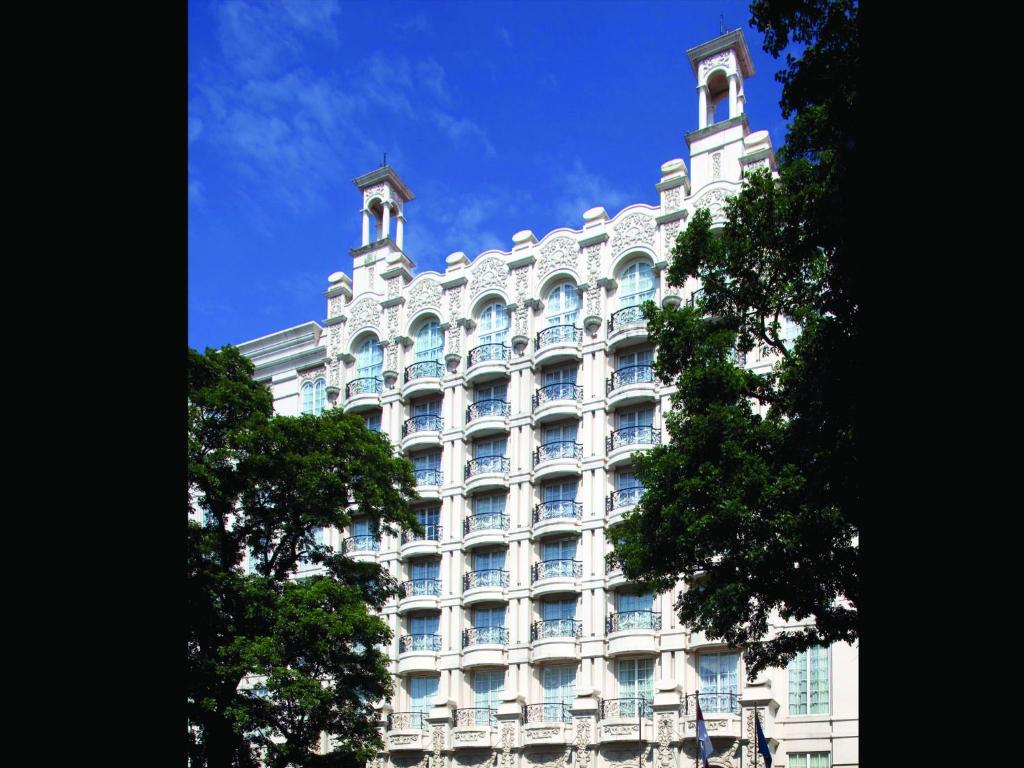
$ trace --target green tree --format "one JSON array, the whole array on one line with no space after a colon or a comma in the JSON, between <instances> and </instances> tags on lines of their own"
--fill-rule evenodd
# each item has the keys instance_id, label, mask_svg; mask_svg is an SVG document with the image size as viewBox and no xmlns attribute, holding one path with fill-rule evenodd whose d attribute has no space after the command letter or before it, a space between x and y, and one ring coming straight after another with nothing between
<instances>
[{"instance_id":1,"label":"green tree","mask_svg":"<svg viewBox=\"0 0 1024 768\"><path fill-rule=\"evenodd\" d=\"M368 429L361 418L332 408L320 416L274 417L270 392L253 380L253 365L232 346L200 354L188 349L188 462L186 488L188 512L202 511L204 523L187 522L188 667L187 672L188 752L191 766L257 766L265 755L269 766L341 766L364 762L381 748L372 703L392 694L385 648L392 638L386 623L375 615L397 587L381 565L354 561L315 541L317 528L347 526L355 513L368 516L382 530L421 529L408 504L416 495L411 465L394 454L387 438ZM323 574L299 581L290 578L301 559L323 566ZM328 755L315 755L322 731L338 740ZM247 549L257 562L256 573L243 573L242 562ZM261 681L257 688L239 684L245 680Z\"/></svg>"},{"instance_id":2,"label":"green tree","mask_svg":"<svg viewBox=\"0 0 1024 768\"><path fill-rule=\"evenodd\" d=\"M699 209L677 239L667 281L678 286L697 276L704 290L694 306L645 307L650 337L657 347L656 372L663 381L678 385L665 423L671 442L635 458L637 474L647 489L634 512L610 534L614 547L609 562L622 565L625 576L659 590L669 590L681 576L690 584L675 604L682 622L745 650L749 678L769 666L783 666L798 652L812 645L854 640L858 637L860 490L857 463L858 298L847 189L857 173L856 113L860 39L856 3L819 0L760 0L752 5L753 21L765 34L766 48L775 57L792 41L806 46L800 59L787 55L788 68L781 73L783 116L793 115L776 180L764 169L747 175L741 191L726 204L724 226L713 228L709 211ZM780 360L769 374L758 375L735 364L734 358L758 347L776 352ZM774 612L786 619L815 619L811 628L777 634L768 630ZM799 327L795 341L783 331Z\"/></svg>"}]
</instances>

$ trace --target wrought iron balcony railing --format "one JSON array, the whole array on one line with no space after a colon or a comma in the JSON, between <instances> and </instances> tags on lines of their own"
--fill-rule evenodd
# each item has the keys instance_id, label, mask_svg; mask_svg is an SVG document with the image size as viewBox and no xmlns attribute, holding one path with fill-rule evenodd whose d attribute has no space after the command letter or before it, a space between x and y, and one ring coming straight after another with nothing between
<instances>
[{"instance_id":1,"label":"wrought iron balcony railing","mask_svg":"<svg viewBox=\"0 0 1024 768\"><path fill-rule=\"evenodd\" d=\"M373 535L356 535L345 539L343 543L343 552L347 554L354 552L375 552L380 550L380 539Z\"/></svg>"},{"instance_id":2,"label":"wrought iron balcony railing","mask_svg":"<svg viewBox=\"0 0 1024 768\"><path fill-rule=\"evenodd\" d=\"M497 727L496 712L496 708L490 708L472 707L470 708L459 708L455 710L455 726L477 726L488 725L493 727Z\"/></svg>"},{"instance_id":3,"label":"wrought iron balcony railing","mask_svg":"<svg viewBox=\"0 0 1024 768\"><path fill-rule=\"evenodd\" d=\"M476 419L486 417L508 417L510 414L510 402L496 399L487 399L478 401L470 405L466 411L466 423L468 424Z\"/></svg>"},{"instance_id":4,"label":"wrought iron balcony railing","mask_svg":"<svg viewBox=\"0 0 1024 768\"><path fill-rule=\"evenodd\" d=\"M495 569L472 570L463 576L463 588L466 590L481 587L508 587L509 583L509 573L507 570Z\"/></svg>"},{"instance_id":5,"label":"wrought iron balcony railing","mask_svg":"<svg viewBox=\"0 0 1024 768\"><path fill-rule=\"evenodd\" d=\"M507 514L495 512L488 513L481 513L469 516L464 521L464 534L468 534L475 531L482 530L508 530L510 519Z\"/></svg>"},{"instance_id":6,"label":"wrought iron balcony railing","mask_svg":"<svg viewBox=\"0 0 1024 768\"><path fill-rule=\"evenodd\" d=\"M346 385L346 398L351 398L358 395L375 393L379 394L382 390L383 383L381 378L377 377L364 377L355 379Z\"/></svg>"},{"instance_id":7,"label":"wrought iron balcony railing","mask_svg":"<svg viewBox=\"0 0 1024 768\"><path fill-rule=\"evenodd\" d=\"M443 479L443 475L441 469L414 469L413 472L417 486L438 486L442 485Z\"/></svg>"},{"instance_id":8,"label":"wrought iron balcony railing","mask_svg":"<svg viewBox=\"0 0 1024 768\"><path fill-rule=\"evenodd\" d=\"M571 325L561 325L557 326L551 326L541 331L536 334L535 349L538 350L546 346L557 343L578 343L582 341L582 329Z\"/></svg>"},{"instance_id":9,"label":"wrought iron balcony railing","mask_svg":"<svg viewBox=\"0 0 1024 768\"><path fill-rule=\"evenodd\" d=\"M438 634L408 634L399 638L399 647L400 653L412 651L428 651L439 652L441 649L441 636Z\"/></svg>"},{"instance_id":10,"label":"wrought iron balcony railing","mask_svg":"<svg viewBox=\"0 0 1024 768\"><path fill-rule=\"evenodd\" d=\"M582 631L582 622L575 619L564 618L535 621L531 625L531 641L550 638L571 638L580 639Z\"/></svg>"},{"instance_id":11,"label":"wrought iron balcony railing","mask_svg":"<svg viewBox=\"0 0 1024 768\"><path fill-rule=\"evenodd\" d=\"M538 389L532 398L532 406L534 410L544 403L561 400L568 400L581 401L583 394L583 387L574 383L568 382L557 382L545 386Z\"/></svg>"},{"instance_id":12,"label":"wrought iron balcony railing","mask_svg":"<svg viewBox=\"0 0 1024 768\"><path fill-rule=\"evenodd\" d=\"M629 719L637 719L641 714L644 719L653 719L653 699L631 697L627 698L607 699L601 701L599 711L601 720L618 718Z\"/></svg>"},{"instance_id":13,"label":"wrought iron balcony railing","mask_svg":"<svg viewBox=\"0 0 1024 768\"><path fill-rule=\"evenodd\" d=\"M399 588L399 596L402 598L417 596L431 596L440 597L441 593L441 584L440 579L434 578L411 579L402 583Z\"/></svg>"},{"instance_id":14,"label":"wrought iron balcony railing","mask_svg":"<svg viewBox=\"0 0 1024 768\"><path fill-rule=\"evenodd\" d=\"M683 705L683 713L687 715L696 715L695 699L699 698L701 709L703 714L709 713L741 715L741 711L738 694L730 692L716 693L687 694L684 698Z\"/></svg>"},{"instance_id":15,"label":"wrought iron balcony railing","mask_svg":"<svg viewBox=\"0 0 1024 768\"><path fill-rule=\"evenodd\" d=\"M509 360L511 347L502 343L492 343L478 346L469 351L468 358L468 366L470 367L480 362L489 361L505 361Z\"/></svg>"},{"instance_id":16,"label":"wrought iron balcony railing","mask_svg":"<svg viewBox=\"0 0 1024 768\"><path fill-rule=\"evenodd\" d=\"M485 627L475 627L467 629L463 631L463 647L467 647L480 644L493 644L504 645L508 643L509 632L506 628L498 626L487 626Z\"/></svg>"},{"instance_id":17,"label":"wrought iron balcony railing","mask_svg":"<svg viewBox=\"0 0 1024 768\"><path fill-rule=\"evenodd\" d=\"M429 730L429 725L427 719L427 712L417 711L411 712L395 712L388 715L387 722L388 730Z\"/></svg>"},{"instance_id":18,"label":"wrought iron balcony railing","mask_svg":"<svg viewBox=\"0 0 1024 768\"><path fill-rule=\"evenodd\" d=\"M524 723L558 723L571 724L571 712L569 706L560 702L530 704L524 705Z\"/></svg>"},{"instance_id":19,"label":"wrought iron balcony railing","mask_svg":"<svg viewBox=\"0 0 1024 768\"><path fill-rule=\"evenodd\" d=\"M640 305L624 308L612 314L610 317L608 325L608 333L610 334L615 331L633 327L646 327L647 322L644 316Z\"/></svg>"},{"instance_id":20,"label":"wrought iron balcony railing","mask_svg":"<svg viewBox=\"0 0 1024 768\"><path fill-rule=\"evenodd\" d=\"M407 383L412 380L424 378L441 378L444 373L444 367L443 363L436 361L421 361L406 367L404 374L404 381Z\"/></svg>"},{"instance_id":21,"label":"wrought iron balcony railing","mask_svg":"<svg viewBox=\"0 0 1024 768\"><path fill-rule=\"evenodd\" d=\"M465 479L484 473L508 473L510 470L510 459L500 456L485 456L467 461L465 468Z\"/></svg>"},{"instance_id":22,"label":"wrought iron balcony railing","mask_svg":"<svg viewBox=\"0 0 1024 768\"><path fill-rule=\"evenodd\" d=\"M694 307L698 301L702 298L704 292L703 288L697 288L686 301L686 306L690 307Z\"/></svg>"},{"instance_id":23,"label":"wrought iron balcony railing","mask_svg":"<svg viewBox=\"0 0 1024 768\"><path fill-rule=\"evenodd\" d=\"M640 485L620 489L609 494L606 498L606 511L609 513L616 509L632 506L638 503L645 489Z\"/></svg>"},{"instance_id":24,"label":"wrought iron balcony railing","mask_svg":"<svg viewBox=\"0 0 1024 768\"><path fill-rule=\"evenodd\" d=\"M622 446L631 445L660 444L660 430L648 425L639 425L622 428L614 431L606 438L606 454Z\"/></svg>"},{"instance_id":25,"label":"wrought iron balcony railing","mask_svg":"<svg viewBox=\"0 0 1024 768\"><path fill-rule=\"evenodd\" d=\"M572 578L580 578L582 575L582 562L578 560L568 559L554 559L534 563L532 567L532 581L535 582L545 578L561 577Z\"/></svg>"},{"instance_id":26,"label":"wrought iron balcony railing","mask_svg":"<svg viewBox=\"0 0 1024 768\"><path fill-rule=\"evenodd\" d=\"M439 524L423 524L424 532L422 536L411 531L402 531L401 538L401 543L403 544L415 541L427 540L428 541L440 541L442 537L442 526Z\"/></svg>"},{"instance_id":27,"label":"wrought iron balcony railing","mask_svg":"<svg viewBox=\"0 0 1024 768\"><path fill-rule=\"evenodd\" d=\"M426 414L411 417L403 422L402 436L405 437L410 434L427 431L435 431L439 432L443 430L443 420L441 416L436 414Z\"/></svg>"},{"instance_id":28,"label":"wrought iron balcony railing","mask_svg":"<svg viewBox=\"0 0 1024 768\"><path fill-rule=\"evenodd\" d=\"M647 364L627 366L615 371L606 381L606 395L624 386L641 383L653 383L655 379L653 365Z\"/></svg>"},{"instance_id":29,"label":"wrought iron balcony railing","mask_svg":"<svg viewBox=\"0 0 1024 768\"><path fill-rule=\"evenodd\" d=\"M560 459L573 459L578 460L582 459L582 444L571 441L553 441L540 446L534 451L533 458L533 463L535 467L543 462Z\"/></svg>"},{"instance_id":30,"label":"wrought iron balcony railing","mask_svg":"<svg viewBox=\"0 0 1024 768\"><path fill-rule=\"evenodd\" d=\"M615 632L631 630L660 630L662 625L661 615L649 610L636 610L632 611L623 611L610 614L606 619L606 630L608 634Z\"/></svg>"},{"instance_id":31,"label":"wrought iron balcony railing","mask_svg":"<svg viewBox=\"0 0 1024 768\"><path fill-rule=\"evenodd\" d=\"M533 521L535 523L545 520L567 518L581 519L582 515L582 503L569 499L546 501L534 506Z\"/></svg>"}]
</instances>

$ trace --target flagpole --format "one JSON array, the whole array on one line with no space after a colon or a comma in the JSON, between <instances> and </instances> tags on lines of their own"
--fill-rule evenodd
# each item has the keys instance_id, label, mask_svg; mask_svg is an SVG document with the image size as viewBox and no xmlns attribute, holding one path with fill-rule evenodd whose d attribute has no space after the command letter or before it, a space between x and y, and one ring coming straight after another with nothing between
<instances>
[{"instance_id":1,"label":"flagpole","mask_svg":"<svg viewBox=\"0 0 1024 768\"><path fill-rule=\"evenodd\" d=\"M757 713L757 707L753 707L754 713L754 736L753 764L753 768L757 768L758 747L757 740L757 726L758 722Z\"/></svg>"},{"instance_id":2,"label":"flagpole","mask_svg":"<svg viewBox=\"0 0 1024 768\"><path fill-rule=\"evenodd\" d=\"M695 705L695 719L694 723L695 727L696 746L695 753L695 768L699 768L698 761L701 746L699 736L699 728L697 718L697 709L699 698L699 689L697 689L694 695Z\"/></svg>"}]
</instances>

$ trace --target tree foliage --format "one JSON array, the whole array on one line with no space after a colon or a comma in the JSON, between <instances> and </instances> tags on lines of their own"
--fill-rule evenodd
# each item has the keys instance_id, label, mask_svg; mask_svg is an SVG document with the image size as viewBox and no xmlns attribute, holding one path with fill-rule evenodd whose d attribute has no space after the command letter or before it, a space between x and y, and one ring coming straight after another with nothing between
<instances>
[{"instance_id":1,"label":"tree foliage","mask_svg":"<svg viewBox=\"0 0 1024 768\"><path fill-rule=\"evenodd\" d=\"M274 417L271 394L252 378L254 366L232 346L202 354L188 351L188 462L186 489L188 512L203 511L204 525L189 520L187 534L188 667L187 678L188 749L191 766L256 766L265 755L269 766L339 766L365 762L381 748L372 704L392 693L385 649L391 639L388 625L370 611L380 610L397 586L380 564L356 562L315 541L316 528L348 526L353 513L367 515L381 530L420 529L408 504L416 495L410 463L394 455L386 437L367 428L361 418L332 408L320 416ZM322 574L298 581L289 578L301 560L322 566ZM316 754L322 731L338 742L327 755ZM257 563L255 574L243 573L242 563L248 549Z\"/></svg>"},{"instance_id":2,"label":"tree foliage","mask_svg":"<svg viewBox=\"0 0 1024 768\"><path fill-rule=\"evenodd\" d=\"M749 678L770 666L784 666L796 653L812 645L854 640L858 637L860 490L857 462L858 299L854 251L847 212L851 179L856 172L855 111L859 62L859 32L856 3L818 0L759 0L752 5L753 21L765 34L766 49L776 56L792 41L806 46L801 58L787 57L788 68L782 72L784 116L793 115L776 180L764 169L746 175L742 190L726 204L724 226L713 229L709 211L699 209L677 238L667 282L682 286L688 278L699 277L704 291L694 306L645 307L659 378L678 385L665 423L671 442L635 458L637 474L647 491L622 526L609 532L614 548L609 561L621 564L625 576L659 590L670 590L681 576L691 584L675 604L682 622L745 650ZM769 373L756 374L734 363L734 351L745 354L757 348L774 351L780 360ZM776 613L787 621L813 619L813 626L782 633L770 629ZM785 317L801 327L795 343L781 334Z\"/></svg>"}]
</instances>

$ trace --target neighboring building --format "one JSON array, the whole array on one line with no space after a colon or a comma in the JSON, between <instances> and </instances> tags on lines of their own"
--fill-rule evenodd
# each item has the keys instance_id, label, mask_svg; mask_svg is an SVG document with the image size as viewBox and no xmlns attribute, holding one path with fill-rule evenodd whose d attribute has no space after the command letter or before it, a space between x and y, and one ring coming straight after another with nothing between
<instances>
[{"instance_id":1,"label":"neighboring building","mask_svg":"<svg viewBox=\"0 0 1024 768\"><path fill-rule=\"evenodd\" d=\"M273 391L277 413L296 414L335 406L361 415L413 462L422 500L416 505L426 536L378 537L368 521L356 521L350 531L325 531L326 541L359 559L380 561L402 585L402 595L383 611L394 633L391 655L397 694L380 712L386 752L377 763L383 766L636 766L638 735L644 740L642 762L664 768L694 764L696 691L715 747L711 766L753 766L753 710L758 709L778 767L858 766L858 670L856 646L841 644L809 652L785 670L773 670L747 685L743 655L680 625L672 605L681 587L662 595L643 593L605 565L606 529L618 524L643 492L632 470L631 455L661 442L671 389L656 381L640 303L691 301L698 284L671 289L663 282L672 244L695 207L709 207L720 222L724 199L738 190L744 170L776 164L767 131L749 132L743 80L755 74L743 34L735 30L687 52L698 83L698 129L688 135L692 181L681 158L661 166L660 205L632 204L610 218L602 207L585 211L580 229L560 228L538 240L530 230L514 234L511 252L488 250L471 260L461 251L447 257L445 271L413 274L414 262L402 251L406 205L415 198L393 169L386 165L354 180L362 195L362 246L353 249L353 275L331 274L324 324L311 322L239 345ZM772 365L772 357L758 350L741 362L755 368ZM719 103L729 116L713 122Z\"/></svg>"}]
</instances>

